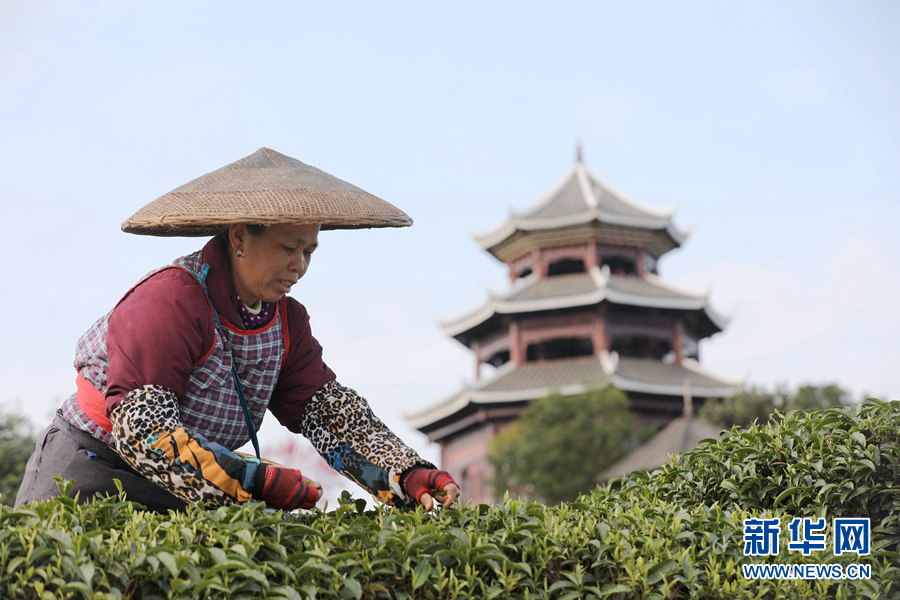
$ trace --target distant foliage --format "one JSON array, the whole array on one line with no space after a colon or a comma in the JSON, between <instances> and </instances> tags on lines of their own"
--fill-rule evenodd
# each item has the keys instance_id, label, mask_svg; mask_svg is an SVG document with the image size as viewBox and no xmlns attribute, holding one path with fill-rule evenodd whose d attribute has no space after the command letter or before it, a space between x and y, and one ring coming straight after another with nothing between
<instances>
[{"instance_id":1,"label":"distant foliage","mask_svg":"<svg viewBox=\"0 0 900 600\"><path fill-rule=\"evenodd\" d=\"M822 386L804 385L793 394L784 391L771 393L754 388L742 391L731 397L723 399L708 399L700 412L700 416L710 422L722 427L729 428L735 425L745 429L755 422L764 426L775 411L787 412L792 410L825 409L850 403L849 394L834 383Z\"/></svg>"},{"instance_id":2,"label":"distant foliage","mask_svg":"<svg viewBox=\"0 0 900 600\"><path fill-rule=\"evenodd\" d=\"M802 386L793 397L789 399L785 406L779 408L784 412L795 410L821 410L850 403L850 398L848 393L835 384L830 384L823 386L814 386L810 385Z\"/></svg>"},{"instance_id":3,"label":"distant foliage","mask_svg":"<svg viewBox=\"0 0 900 600\"><path fill-rule=\"evenodd\" d=\"M551 504L574 500L578 495L594 488L597 473L631 450L637 418L630 412L627 398L624 393L609 386L579 395L563 396L557 393L532 402L527 410L509 427L493 438L489 458L495 469L496 477L495 486L500 496L508 490Z\"/></svg>"},{"instance_id":4,"label":"distant foliage","mask_svg":"<svg viewBox=\"0 0 900 600\"><path fill-rule=\"evenodd\" d=\"M15 414L0 414L0 504L12 506L21 483L27 462L35 448L35 441L31 434L30 424L26 418Z\"/></svg>"}]
</instances>

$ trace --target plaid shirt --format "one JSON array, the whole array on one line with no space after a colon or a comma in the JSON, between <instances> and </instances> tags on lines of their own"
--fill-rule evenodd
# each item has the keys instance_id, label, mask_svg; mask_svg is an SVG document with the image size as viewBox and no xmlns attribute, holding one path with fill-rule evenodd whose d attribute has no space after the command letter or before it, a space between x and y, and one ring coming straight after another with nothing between
<instances>
[{"instance_id":1,"label":"plaid shirt","mask_svg":"<svg viewBox=\"0 0 900 600\"><path fill-rule=\"evenodd\" d=\"M180 418L185 427L229 449L235 449L249 441L250 436L231 373L232 360L236 364L243 390L255 427L259 429L281 369L286 350L286 302L284 298L277 303L277 314L266 327L250 331L233 328L226 323L216 329L214 348L201 364L192 369L184 402L179 406ZM111 311L95 323L77 343L75 365L81 375L106 396L109 367L105 341ZM62 412L67 421L113 447L114 441L111 435L98 426L82 411L74 395L64 402ZM173 265L199 273L202 264L200 251L173 261ZM163 269L159 269L144 277L143 281Z\"/></svg>"}]
</instances>

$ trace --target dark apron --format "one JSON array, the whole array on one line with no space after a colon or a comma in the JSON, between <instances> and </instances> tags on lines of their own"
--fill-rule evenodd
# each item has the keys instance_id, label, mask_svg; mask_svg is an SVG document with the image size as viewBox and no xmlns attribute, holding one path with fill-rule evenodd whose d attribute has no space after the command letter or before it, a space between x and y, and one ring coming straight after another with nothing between
<instances>
[{"instance_id":1,"label":"dark apron","mask_svg":"<svg viewBox=\"0 0 900 600\"><path fill-rule=\"evenodd\" d=\"M76 428L58 413L51 424L39 438L34 452L27 463L25 474L15 502L15 507L34 501L43 501L60 495L54 476L76 481L71 494L79 493L78 502L84 504L92 500L97 493L103 496L116 496L118 492L113 479L119 479L127 500L138 502L154 512L164 513L170 510L182 511L187 506L184 501L138 473L107 445L89 434Z\"/></svg>"}]
</instances>

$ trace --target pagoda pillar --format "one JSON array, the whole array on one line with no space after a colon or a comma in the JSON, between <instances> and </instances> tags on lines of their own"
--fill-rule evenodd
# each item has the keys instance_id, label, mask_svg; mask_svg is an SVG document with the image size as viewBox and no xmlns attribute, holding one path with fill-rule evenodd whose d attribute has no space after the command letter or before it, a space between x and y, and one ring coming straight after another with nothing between
<instances>
[{"instance_id":1,"label":"pagoda pillar","mask_svg":"<svg viewBox=\"0 0 900 600\"><path fill-rule=\"evenodd\" d=\"M475 357L475 379L476 381L480 379L480 366L482 362L482 358L480 350L480 345L478 341L474 341L471 347L474 353Z\"/></svg>"},{"instance_id":2,"label":"pagoda pillar","mask_svg":"<svg viewBox=\"0 0 900 600\"><path fill-rule=\"evenodd\" d=\"M526 353L521 334L519 324L516 320L511 320L509 327L510 335L510 360L515 364L520 365L525 363Z\"/></svg>"},{"instance_id":3,"label":"pagoda pillar","mask_svg":"<svg viewBox=\"0 0 900 600\"><path fill-rule=\"evenodd\" d=\"M532 260L532 272L538 276L538 278L543 279L547 277L548 275L549 266L541 250L537 249L532 252L533 259Z\"/></svg>"},{"instance_id":4,"label":"pagoda pillar","mask_svg":"<svg viewBox=\"0 0 900 600\"><path fill-rule=\"evenodd\" d=\"M604 351L609 350L609 345L606 333L606 306L602 305L592 320L591 338L593 349L593 355L598 356Z\"/></svg>"},{"instance_id":5,"label":"pagoda pillar","mask_svg":"<svg viewBox=\"0 0 900 600\"><path fill-rule=\"evenodd\" d=\"M590 241L587 245L587 249L584 262L586 271L590 272L592 268L599 265L597 253L597 245L596 241Z\"/></svg>"}]
</instances>

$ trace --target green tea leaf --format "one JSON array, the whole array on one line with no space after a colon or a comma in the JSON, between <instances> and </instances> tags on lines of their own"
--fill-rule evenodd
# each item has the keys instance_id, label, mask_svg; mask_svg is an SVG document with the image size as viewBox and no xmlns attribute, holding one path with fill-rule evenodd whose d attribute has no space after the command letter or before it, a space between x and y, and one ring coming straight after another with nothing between
<instances>
[{"instance_id":1,"label":"green tea leaf","mask_svg":"<svg viewBox=\"0 0 900 600\"><path fill-rule=\"evenodd\" d=\"M414 568L412 578L412 586L414 590L418 589L423 586L431 575L433 571L431 565L426 561L421 562Z\"/></svg>"}]
</instances>

